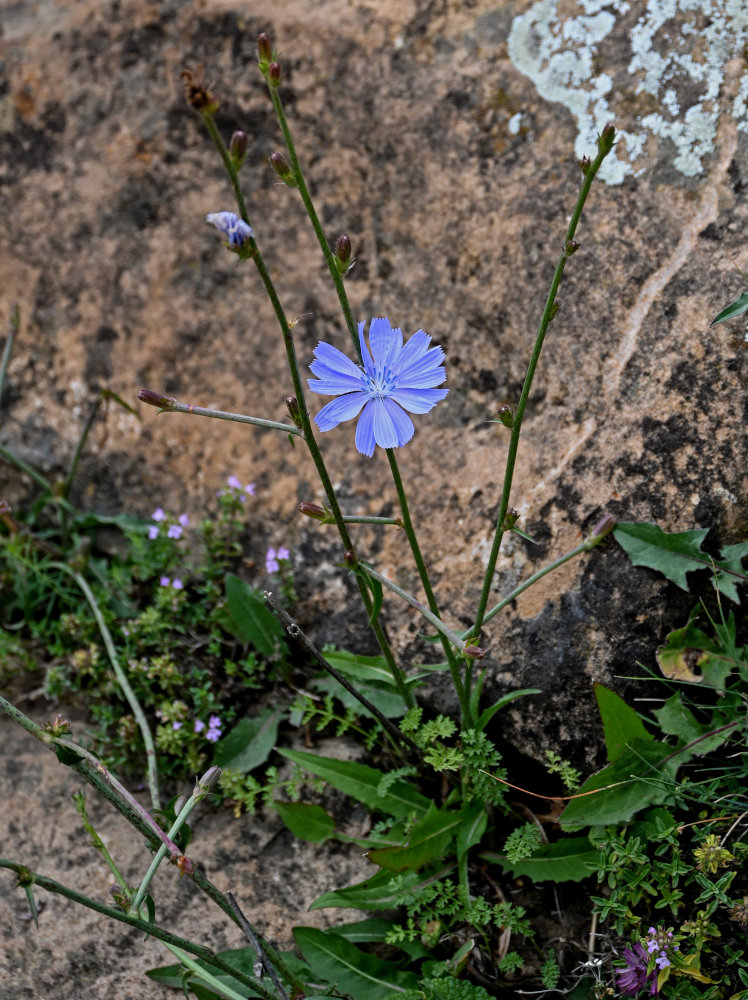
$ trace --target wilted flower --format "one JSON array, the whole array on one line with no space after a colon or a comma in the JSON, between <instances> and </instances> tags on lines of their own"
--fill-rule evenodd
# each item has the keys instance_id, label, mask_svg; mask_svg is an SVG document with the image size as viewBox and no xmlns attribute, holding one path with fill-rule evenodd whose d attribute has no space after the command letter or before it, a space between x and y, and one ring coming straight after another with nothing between
<instances>
[{"instance_id":1,"label":"wilted flower","mask_svg":"<svg viewBox=\"0 0 748 1000\"><path fill-rule=\"evenodd\" d=\"M341 397L325 405L314 419L321 431L325 432L361 414L356 429L355 442L359 453L372 457L376 445L385 448L402 447L413 437L414 426L406 412L426 413L445 397L449 390L436 388L447 379L443 365L445 354L439 346L429 347L432 338L420 329L404 345L402 330L392 327L387 318L373 318L369 330L370 351L364 338L364 322L357 324L363 365L357 365L336 348L323 342L318 344L310 369L317 379L308 379L310 389L321 394Z\"/></svg>"},{"instance_id":2,"label":"wilted flower","mask_svg":"<svg viewBox=\"0 0 748 1000\"><path fill-rule=\"evenodd\" d=\"M227 237L229 245L233 247L241 247L248 239L254 235L251 226L233 212L221 211L223 212L210 213L206 215L206 221L214 226Z\"/></svg>"}]
</instances>

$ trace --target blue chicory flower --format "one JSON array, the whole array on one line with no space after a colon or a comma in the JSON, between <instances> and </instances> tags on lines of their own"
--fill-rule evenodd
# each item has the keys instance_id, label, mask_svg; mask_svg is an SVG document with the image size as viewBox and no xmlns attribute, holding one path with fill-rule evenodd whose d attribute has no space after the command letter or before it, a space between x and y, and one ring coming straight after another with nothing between
<instances>
[{"instance_id":1,"label":"blue chicory flower","mask_svg":"<svg viewBox=\"0 0 748 1000\"><path fill-rule=\"evenodd\" d=\"M310 369L317 379L308 379L309 389L322 394L340 397L325 405L314 418L321 432L325 432L359 415L354 443L361 454L372 457L376 445L385 448L402 447L413 437L414 427L408 413L426 413L445 397L449 390L438 388L447 378L443 365L445 354L440 346L429 347L432 338L420 329L404 344L402 330L392 327L387 318L372 318L369 330L370 350L364 338L364 322L357 324L363 366L357 365L336 348L323 342L318 344Z\"/></svg>"},{"instance_id":2,"label":"blue chicory flower","mask_svg":"<svg viewBox=\"0 0 748 1000\"><path fill-rule=\"evenodd\" d=\"M229 246L241 248L246 240L254 235L251 226L234 213L226 211L206 214L206 221L214 226L227 237Z\"/></svg>"}]
</instances>

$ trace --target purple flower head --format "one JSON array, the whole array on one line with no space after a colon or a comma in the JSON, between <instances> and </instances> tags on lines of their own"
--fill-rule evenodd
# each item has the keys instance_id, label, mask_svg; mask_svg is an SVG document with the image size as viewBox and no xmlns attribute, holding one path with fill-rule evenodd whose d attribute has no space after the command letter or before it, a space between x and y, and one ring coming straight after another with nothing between
<instances>
[{"instance_id":1,"label":"purple flower head","mask_svg":"<svg viewBox=\"0 0 748 1000\"><path fill-rule=\"evenodd\" d=\"M288 560L290 555L289 551L284 547L282 547L277 550L276 556L278 560Z\"/></svg>"},{"instance_id":2,"label":"purple flower head","mask_svg":"<svg viewBox=\"0 0 748 1000\"><path fill-rule=\"evenodd\" d=\"M248 483L244 488L246 493L251 496L255 495L255 483Z\"/></svg>"},{"instance_id":3,"label":"purple flower head","mask_svg":"<svg viewBox=\"0 0 748 1000\"><path fill-rule=\"evenodd\" d=\"M194 732L198 733L202 732L205 728L205 723L200 720L195 720L194 725Z\"/></svg>"},{"instance_id":4,"label":"purple flower head","mask_svg":"<svg viewBox=\"0 0 748 1000\"><path fill-rule=\"evenodd\" d=\"M174 578L171 583L172 589L179 590L183 590L183 582L178 578Z\"/></svg>"},{"instance_id":5,"label":"purple flower head","mask_svg":"<svg viewBox=\"0 0 748 1000\"><path fill-rule=\"evenodd\" d=\"M657 991L657 978L656 971L648 972L648 966L649 956L644 946L640 943L635 943L632 948L625 947L623 954L627 966L615 970L618 981L617 985L621 994L627 996L636 996L644 987L649 986L650 995L655 995Z\"/></svg>"},{"instance_id":6,"label":"purple flower head","mask_svg":"<svg viewBox=\"0 0 748 1000\"><path fill-rule=\"evenodd\" d=\"M167 537L173 539L177 539L181 537L182 533L182 526L174 524L169 526L167 533Z\"/></svg>"},{"instance_id":7,"label":"purple flower head","mask_svg":"<svg viewBox=\"0 0 748 1000\"><path fill-rule=\"evenodd\" d=\"M221 729L209 729L204 737L209 741L215 743L220 739L221 735Z\"/></svg>"},{"instance_id":8,"label":"purple flower head","mask_svg":"<svg viewBox=\"0 0 748 1000\"><path fill-rule=\"evenodd\" d=\"M158 507L151 516L154 521L160 522L166 519L166 515L162 508Z\"/></svg>"},{"instance_id":9,"label":"purple flower head","mask_svg":"<svg viewBox=\"0 0 748 1000\"><path fill-rule=\"evenodd\" d=\"M184 528L188 527L190 522L188 514L184 513L178 517L178 521L180 525Z\"/></svg>"},{"instance_id":10,"label":"purple flower head","mask_svg":"<svg viewBox=\"0 0 748 1000\"><path fill-rule=\"evenodd\" d=\"M172 726L173 730L178 730L182 727L183 723L180 721L173 721Z\"/></svg>"},{"instance_id":11,"label":"purple flower head","mask_svg":"<svg viewBox=\"0 0 748 1000\"><path fill-rule=\"evenodd\" d=\"M209 718L209 724L208 722L209 727L213 729L217 728L220 729L222 725L220 717L216 715L211 715Z\"/></svg>"},{"instance_id":12,"label":"purple flower head","mask_svg":"<svg viewBox=\"0 0 748 1000\"><path fill-rule=\"evenodd\" d=\"M169 587L171 584L171 579L165 575L160 578L160 586L165 587Z\"/></svg>"},{"instance_id":13,"label":"purple flower head","mask_svg":"<svg viewBox=\"0 0 748 1000\"><path fill-rule=\"evenodd\" d=\"M402 330L392 327L387 318L373 318L369 330L369 350L364 337L364 322L359 323L358 328L363 366L357 365L336 348L323 342L318 344L310 369L317 379L308 379L310 389L321 394L340 397L325 405L313 419L323 433L359 415L354 443L361 454L372 457L376 444L383 448L402 447L413 437L414 427L408 413L426 413L445 397L449 390L436 388L446 380L443 349L429 346L432 338L420 329L404 345Z\"/></svg>"},{"instance_id":14,"label":"purple flower head","mask_svg":"<svg viewBox=\"0 0 748 1000\"><path fill-rule=\"evenodd\" d=\"M234 213L224 211L206 214L206 221L214 226L227 237L229 245L233 247L241 247L245 241L254 235L251 226Z\"/></svg>"},{"instance_id":15,"label":"purple flower head","mask_svg":"<svg viewBox=\"0 0 748 1000\"><path fill-rule=\"evenodd\" d=\"M159 530L158 525L153 525L149 526L148 532L148 536L149 540L155 540L159 534Z\"/></svg>"},{"instance_id":16,"label":"purple flower head","mask_svg":"<svg viewBox=\"0 0 748 1000\"><path fill-rule=\"evenodd\" d=\"M266 556L266 571L269 573L277 573L279 570L279 564L277 560L277 554L275 548L268 548Z\"/></svg>"},{"instance_id":17,"label":"purple flower head","mask_svg":"<svg viewBox=\"0 0 748 1000\"><path fill-rule=\"evenodd\" d=\"M228 478L227 482L229 487L233 489L242 489L242 485L240 481L237 477L232 475Z\"/></svg>"}]
</instances>

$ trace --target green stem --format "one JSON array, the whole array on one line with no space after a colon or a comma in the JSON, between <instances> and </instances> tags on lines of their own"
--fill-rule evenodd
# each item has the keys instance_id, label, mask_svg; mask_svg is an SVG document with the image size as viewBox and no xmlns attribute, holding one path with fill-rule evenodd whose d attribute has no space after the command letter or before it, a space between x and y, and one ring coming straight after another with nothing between
<instances>
[{"instance_id":1,"label":"green stem","mask_svg":"<svg viewBox=\"0 0 748 1000\"><path fill-rule=\"evenodd\" d=\"M2 396L9 362L15 337L17 335L20 323L20 312L17 303L14 303L11 308L11 313L7 337L0 360L0 406L2 402Z\"/></svg>"},{"instance_id":2,"label":"green stem","mask_svg":"<svg viewBox=\"0 0 748 1000\"><path fill-rule=\"evenodd\" d=\"M402 515L403 528L408 538L411 550L428 603L430 611L437 620L441 620L438 604L432 588L428 571L417 538L411 518L407 499L394 450L390 448L386 451L398 498ZM440 629L439 637L446 657L452 680L460 705L463 724L463 728L468 728L472 722L469 702L452 646L452 642Z\"/></svg>"},{"instance_id":3,"label":"green stem","mask_svg":"<svg viewBox=\"0 0 748 1000\"><path fill-rule=\"evenodd\" d=\"M94 422L98 414L103 398L99 396L94 403L79 438L70 466L68 473L61 487L61 494L64 499L67 500L75 476L82 452Z\"/></svg>"},{"instance_id":4,"label":"green stem","mask_svg":"<svg viewBox=\"0 0 748 1000\"><path fill-rule=\"evenodd\" d=\"M64 570L72 576L84 594L92 610L118 683L137 721L145 747L146 754L147 778L152 805L156 809L160 809L156 752L148 722L137 698L119 662L112 638L95 597L86 580L68 564L61 562L55 562L48 565Z\"/></svg>"},{"instance_id":5,"label":"green stem","mask_svg":"<svg viewBox=\"0 0 748 1000\"><path fill-rule=\"evenodd\" d=\"M0 867L14 871L25 882L29 881L47 891L58 894L103 915L131 926L163 942L168 946L173 946L184 950L224 973L230 975L246 986L254 990L267 1000L277 1000L276 994L262 985L259 981L222 959L219 955L204 947L165 930L150 922L105 905L52 879L30 870L25 865L0 857Z\"/></svg>"},{"instance_id":6,"label":"green stem","mask_svg":"<svg viewBox=\"0 0 748 1000\"><path fill-rule=\"evenodd\" d=\"M343 518L331 480L312 429L302 383L291 329L255 238L251 236L248 240L252 258L280 326L305 441L319 476L345 550L352 553L353 563L357 560L353 543ZM399 690L402 688L405 702L409 707L413 704L412 694L403 685L403 675L396 663L389 643L383 630L377 621L371 621L372 603L364 582L357 577L357 584L361 598L370 620L372 629ZM210 135L220 154L230 177L242 218L250 224L244 200L239 187L237 170L211 116L204 112L203 117Z\"/></svg>"},{"instance_id":7,"label":"green stem","mask_svg":"<svg viewBox=\"0 0 748 1000\"><path fill-rule=\"evenodd\" d=\"M85 794L81 791L77 791L72 795L76 810L80 815L83 828L91 835L92 845L101 855L123 892L128 894L129 888L125 879L103 841L94 828L88 815L85 802Z\"/></svg>"},{"instance_id":8,"label":"green stem","mask_svg":"<svg viewBox=\"0 0 748 1000\"><path fill-rule=\"evenodd\" d=\"M584 178L573 214L569 223L564 244L551 284L514 418L507 457L504 481L495 534L487 565L474 624L470 631L470 635L479 636L484 623L487 604L504 533L506 529L505 522L508 509L521 428L533 380L548 327L556 311L556 294L560 285L567 260L576 248L573 244L573 238L593 181L605 157L612 150L614 132L611 126L606 126L598 140L598 153L595 159L584 168Z\"/></svg>"},{"instance_id":9,"label":"green stem","mask_svg":"<svg viewBox=\"0 0 748 1000\"><path fill-rule=\"evenodd\" d=\"M344 285L343 278L339 270L334 256L331 251L315 209L302 172L277 86L268 81L268 88L291 163L298 189L326 262L333 281L358 362L362 363L361 351L355 323Z\"/></svg>"},{"instance_id":10,"label":"green stem","mask_svg":"<svg viewBox=\"0 0 748 1000\"><path fill-rule=\"evenodd\" d=\"M171 397L161 396L161 403L159 407L159 412L180 412L205 417L225 420L249 424L268 429L279 430L292 435L303 436L302 430L293 425L257 417L183 403ZM143 399L140 393L148 393L150 390L141 390L137 397L146 402L150 402L148 398Z\"/></svg>"}]
</instances>

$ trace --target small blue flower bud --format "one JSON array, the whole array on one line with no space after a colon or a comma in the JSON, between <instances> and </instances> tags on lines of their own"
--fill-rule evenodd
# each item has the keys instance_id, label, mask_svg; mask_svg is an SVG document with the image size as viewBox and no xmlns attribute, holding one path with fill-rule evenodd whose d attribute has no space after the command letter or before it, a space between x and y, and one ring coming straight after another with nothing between
<instances>
[{"instance_id":1,"label":"small blue flower bud","mask_svg":"<svg viewBox=\"0 0 748 1000\"><path fill-rule=\"evenodd\" d=\"M300 410L297 398L294 396L290 396L286 398L286 403L288 411L296 427L300 429L303 427Z\"/></svg>"},{"instance_id":2,"label":"small blue flower bud","mask_svg":"<svg viewBox=\"0 0 748 1000\"><path fill-rule=\"evenodd\" d=\"M270 154L269 161L273 169L280 180L290 187L297 187L297 182L292 169L290 165L282 153L276 151Z\"/></svg>"},{"instance_id":3,"label":"small blue flower bud","mask_svg":"<svg viewBox=\"0 0 748 1000\"><path fill-rule=\"evenodd\" d=\"M268 67L267 72L267 78L270 85L276 87L279 85L281 78L282 72L280 64L276 62L272 62Z\"/></svg>"},{"instance_id":4,"label":"small blue flower bud","mask_svg":"<svg viewBox=\"0 0 748 1000\"><path fill-rule=\"evenodd\" d=\"M246 158L248 146L248 136L242 131L238 130L233 133L230 141L229 152L236 169L240 169Z\"/></svg>"},{"instance_id":5,"label":"small blue flower bud","mask_svg":"<svg viewBox=\"0 0 748 1000\"><path fill-rule=\"evenodd\" d=\"M262 72L265 73L269 65L273 60L274 54L270 38L267 32L261 32L258 37L257 47L258 53L258 64Z\"/></svg>"},{"instance_id":6,"label":"small blue flower bud","mask_svg":"<svg viewBox=\"0 0 748 1000\"><path fill-rule=\"evenodd\" d=\"M149 389L145 388L138 391L136 398L140 401L153 406L158 407L163 410L171 410L177 402L176 397L166 396Z\"/></svg>"}]
</instances>

